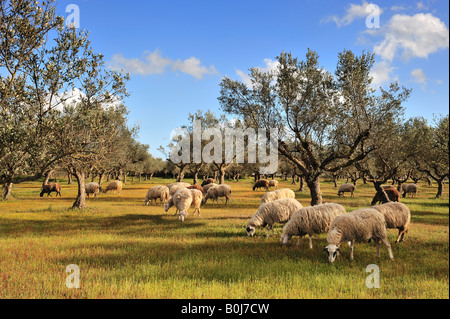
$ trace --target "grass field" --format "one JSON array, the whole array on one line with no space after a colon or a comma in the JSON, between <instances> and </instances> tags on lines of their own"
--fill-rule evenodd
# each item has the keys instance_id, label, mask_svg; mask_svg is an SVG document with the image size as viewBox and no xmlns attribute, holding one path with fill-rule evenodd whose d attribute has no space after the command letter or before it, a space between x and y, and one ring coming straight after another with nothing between
<instances>
[{"instance_id":1,"label":"grass field","mask_svg":"<svg viewBox=\"0 0 450 319\"><path fill-rule=\"evenodd\" d=\"M335 264L329 264L323 249L326 245L326 234L314 239L315 249L309 250L307 240L299 247L280 247L281 225L276 226L276 237L264 238L265 231L257 230L257 238L247 238L244 226L257 209L263 192L252 192L250 179L239 183L229 182L233 190L232 203L228 206L208 203L203 209L201 218L191 216L182 224L174 215L174 210L165 213L163 207L145 207L142 202L149 187L159 184L170 184L171 180L156 179L150 182L125 185L122 195L101 195L98 200L88 200L88 209L82 213L68 210L75 199L76 185L68 186L63 183L63 198L39 198L40 183L21 184L14 188L15 199L0 203L0 298L131 298L172 299L244 299L415 298L449 298L449 205L448 184L443 199L434 199L436 188L423 185L417 199L402 199L412 210L412 226L405 243L393 246L395 261L390 261L386 249L382 247L381 258L377 260L375 247L370 244L357 244L355 248L355 262L349 262L349 248L343 245L343 254ZM333 184L322 182L325 201L342 203L349 211L369 205L374 194L373 186L359 186L355 198L338 198ZM81 274L81 289L68 289L65 284L68 274L64 271L70 263L79 266ZM366 267L371 264L379 265L381 272L381 289L366 288ZM297 199L305 206L309 206L309 192L297 193ZM398 231L389 230L389 240L394 243ZM288 182L282 182L281 187L298 188Z\"/></svg>"}]
</instances>

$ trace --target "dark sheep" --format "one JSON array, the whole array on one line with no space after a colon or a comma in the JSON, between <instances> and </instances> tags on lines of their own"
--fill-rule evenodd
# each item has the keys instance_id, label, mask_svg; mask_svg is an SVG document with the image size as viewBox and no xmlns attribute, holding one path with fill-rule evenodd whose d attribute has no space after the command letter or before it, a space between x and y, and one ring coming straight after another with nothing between
<instances>
[{"instance_id":1,"label":"dark sheep","mask_svg":"<svg viewBox=\"0 0 450 319\"><path fill-rule=\"evenodd\" d=\"M58 183L52 183L50 184L44 185L40 194L40 197L43 197L45 193L46 195L47 193L47 197L51 197L51 193L54 192L58 193L57 194L56 196L57 198L59 194L60 197L62 197L61 192L62 188L60 184Z\"/></svg>"},{"instance_id":2,"label":"dark sheep","mask_svg":"<svg viewBox=\"0 0 450 319\"><path fill-rule=\"evenodd\" d=\"M189 189L193 189L201 191L202 193L204 192L203 187L202 187L198 185L194 185L187 187Z\"/></svg>"},{"instance_id":3,"label":"dark sheep","mask_svg":"<svg viewBox=\"0 0 450 319\"><path fill-rule=\"evenodd\" d=\"M387 195L390 201L393 202L399 202L400 196L400 194L397 189L393 188L387 188L383 190ZM371 205L373 206L379 203L384 204L386 204L387 203L385 197L382 192L383 191L378 191L373 200Z\"/></svg>"},{"instance_id":4,"label":"dark sheep","mask_svg":"<svg viewBox=\"0 0 450 319\"><path fill-rule=\"evenodd\" d=\"M257 181L254 185L253 190L254 191L257 189L265 188L268 192L269 188L269 186L270 184L268 180L261 180Z\"/></svg>"}]
</instances>

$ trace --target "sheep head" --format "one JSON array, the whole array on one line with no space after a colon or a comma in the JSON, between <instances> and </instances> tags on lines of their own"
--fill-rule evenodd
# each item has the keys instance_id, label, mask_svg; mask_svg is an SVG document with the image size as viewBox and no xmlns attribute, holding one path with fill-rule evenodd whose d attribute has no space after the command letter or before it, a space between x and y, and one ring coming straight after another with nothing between
<instances>
[{"instance_id":1,"label":"sheep head","mask_svg":"<svg viewBox=\"0 0 450 319\"><path fill-rule=\"evenodd\" d=\"M323 250L328 253L328 258L330 263L336 262L335 261L338 256L339 256L340 252L340 250L338 246L336 245L329 245Z\"/></svg>"}]
</instances>

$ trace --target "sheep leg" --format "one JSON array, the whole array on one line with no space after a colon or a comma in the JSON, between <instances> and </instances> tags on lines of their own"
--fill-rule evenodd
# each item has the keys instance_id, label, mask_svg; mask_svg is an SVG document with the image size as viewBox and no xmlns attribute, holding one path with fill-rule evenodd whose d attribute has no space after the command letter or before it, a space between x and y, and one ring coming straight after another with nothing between
<instances>
[{"instance_id":1,"label":"sheep leg","mask_svg":"<svg viewBox=\"0 0 450 319\"><path fill-rule=\"evenodd\" d=\"M400 228L398 237L395 243L398 244L399 242L403 242L404 232L404 230L401 230Z\"/></svg>"},{"instance_id":2,"label":"sheep leg","mask_svg":"<svg viewBox=\"0 0 450 319\"><path fill-rule=\"evenodd\" d=\"M271 237L270 236L270 232L273 228L272 229L272 225L268 225L267 230L267 238Z\"/></svg>"},{"instance_id":3,"label":"sheep leg","mask_svg":"<svg viewBox=\"0 0 450 319\"><path fill-rule=\"evenodd\" d=\"M391 246L387 239L384 239L382 240L384 244L385 244L388 249L389 254L389 258L392 260L394 260L394 258Z\"/></svg>"},{"instance_id":4,"label":"sheep leg","mask_svg":"<svg viewBox=\"0 0 450 319\"><path fill-rule=\"evenodd\" d=\"M376 245L377 251L377 258L381 257L380 256L380 247L381 243L380 240L375 240L377 247Z\"/></svg>"},{"instance_id":5,"label":"sheep leg","mask_svg":"<svg viewBox=\"0 0 450 319\"><path fill-rule=\"evenodd\" d=\"M353 261L354 259L354 241L352 241L349 243L350 251L350 260Z\"/></svg>"},{"instance_id":6,"label":"sheep leg","mask_svg":"<svg viewBox=\"0 0 450 319\"><path fill-rule=\"evenodd\" d=\"M297 247L301 245L300 244L302 240L302 236L299 236L299 238L296 245Z\"/></svg>"},{"instance_id":7,"label":"sheep leg","mask_svg":"<svg viewBox=\"0 0 450 319\"><path fill-rule=\"evenodd\" d=\"M312 235L309 235L309 245L310 249L313 249Z\"/></svg>"}]
</instances>

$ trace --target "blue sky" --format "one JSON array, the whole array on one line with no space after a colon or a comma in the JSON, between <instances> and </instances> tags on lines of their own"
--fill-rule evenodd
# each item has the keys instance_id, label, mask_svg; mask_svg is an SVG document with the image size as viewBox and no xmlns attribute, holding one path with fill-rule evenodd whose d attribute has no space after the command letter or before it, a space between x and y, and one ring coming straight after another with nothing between
<instances>
[{"instance_id":1,"label":"blue sky","mask_svg":"<svg viewBox=\"0 0 450 319\"><path fill-rule=\"evenodd\" d=\"M59 14L66 16L65 10L68 4L78 4L80 11L80 27L90 31L90 36L95 50L103 54L110 67L124 69L132 75L128 87L131 96L125 102L130 111L129 117L130 125L140 124L139 141L150 145L152 154L162 156L157 149L168 144L171 131L187 122L188 114L200 109L205 110L210 109L220 114L218 99L220 89L219 84L224 76L245 81L245 75L251 67L270 69L276 66L275 59L284 49L303 59L308 47L318 52L321 64L333 74L336 67L338 53L347 48L358 54L365 50L377 53L377 62L373 71L375 82L382 87L395 80L403 85L414 90L411 98L406 105L406 117L423 116L431 120L434 114L448 114L449 100L449 12L448 1L320 1L255 1L251 0L211 1L74 0L59 1L57 5ZM366 24L367 17L377 9L370 4L377 5L380 10L379 28L369 29Z\"/></svg>"}]
</instances>

